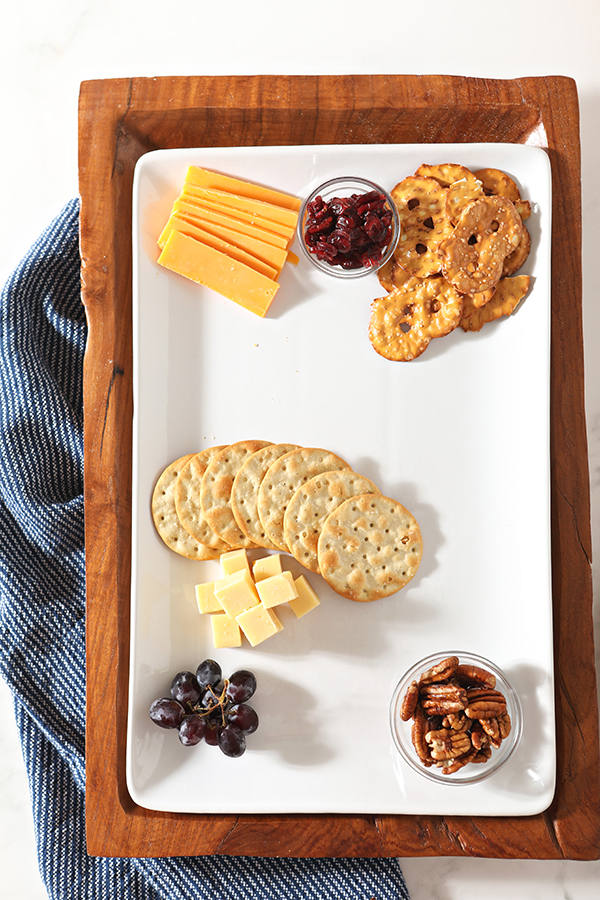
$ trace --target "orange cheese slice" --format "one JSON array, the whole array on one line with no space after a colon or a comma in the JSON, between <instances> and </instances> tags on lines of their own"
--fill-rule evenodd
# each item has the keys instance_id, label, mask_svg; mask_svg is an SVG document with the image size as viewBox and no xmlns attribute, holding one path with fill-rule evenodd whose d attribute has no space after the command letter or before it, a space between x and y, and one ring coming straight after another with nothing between
<instances>
[{"instance_id":1,"label":"orange cheese slice","mask_svg":"<svg viewBox=\"0 0 600 900\"><path fill-rule=\"evenodd\" d=\"M188 168L186 183L195 185L199 187L224 191L244 197L269 203L292 210L299 211L301 204L301 200L291 195L256 184L244 181L193 165Z\"/></svg>"},{"instance_id":2,"label":"orange cheese slice","mask_svg":"<svg viewBox=\"0 0 600 900\"><path fill-rule=\"evenodd\" d=\"M235 218L219 209L191 202L186 199L178 198L173 205L173 212L180 212L188 217L220 225L234 231L243 233L286 250L291 243L291 239L277 232L267 230L253 223L251 216L249 221L245 221L240 218Z\"/></svg>"},{"instance_id":3,"label":"orange cheese slice","mask_svg":"<svg viewBox=\"0 0 600 900\"><path fill-rule=\"evenodd\" d=\"M297 224L298 214L294 211L256 200L229 193L224 191L210 190L189 184L185 184L181 195L196 199L196 201L227 209L232 216L238 215L242 212L250 216L259 223L271 223L267 226L272 230L288 234L293 234Z\"/></svg>"},{"instance_id":4,"label":"orange cheese slice","mask_svg":"<svg viewBox=\"0 0 600 900\"><path fill-rule=\"evenodd\" d=\"M172 228L197 236L193 231L186 229L197 229L205 234L209 233L251 254L274 268L279 272L289 257L291 252L267 243L253 237L210 222L195 220L181 213L177 212L172 214L157 242L162 249Z\"/></svg>"},{"instance_id":5,"label":"orange cheese slice","mask_svg":"<svg viewBox=\"0 0 600 900\"><path fill-rule=\"evenodd\" d=\"M213 248L174 229L169 236L158 260L159 264L197 283L205 286L221 294L259 316L264 317L280 285L246 265Z\"/></svg>"},{"instance_id":6,"label":"orange cheese slice","mask_svg":"<svg viewBox=\"0 0 600 900\"><path fill-rule=\"evenodd\" d=\"M176 230L208 245L251 267L272 279L277 277L281 270L281 266L275 267L267 263L241 248L199 227L173 215L169 220L159 240L159 246L163 247L172 229Z\"/></svg>"}]
</instances>

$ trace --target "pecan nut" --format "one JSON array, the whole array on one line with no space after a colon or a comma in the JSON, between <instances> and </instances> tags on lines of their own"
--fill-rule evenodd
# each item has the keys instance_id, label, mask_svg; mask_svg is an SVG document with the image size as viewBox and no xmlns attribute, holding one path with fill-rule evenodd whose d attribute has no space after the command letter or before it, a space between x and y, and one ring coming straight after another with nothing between
<instances>
[{"instance_id":1,"label":"pecan nut","mask_svg":"<svg viewBox=\"0 0 600 900\"><path fill-rule=\"evenodd\" d=\"M411 728L411 739L416 752L422 763L426 766L431 766L433 762L429 745L425 739L428 727L428 719L421 708L417 706Z\"/></svg>"},{"instance_id":2,"label":"pecan nut","mask_svg":"<svg viewBox=\"0 0 600 900\"><path fill-rule=\"evenodd\" d=\"M484 730L482 722L475 720L471 729L471 740L473 745L477 750L481 750L490 746L490 735Z\"/></svg>"},{"instance_id":3,"label":"pecan nut","mask_svg":"<svg viewBox=\"0 0 600 900\"><path fill-rule=\"evenodd\" d=\"M447 761L441 765L442 774L452 774L467 765L468 763L476 761L476 759L478 752L474 747L472 749L460 757Z\"/></svg>"},{"instance_id":4,"label":"pecan nut","mask_svg":"<svg viewBox=\"0 0 600 900\"><path fill-rule=\"evenodd\" d=\"M443 715L464 710L468 703L468 695L466 690L459 685L451 684L427 684L421 687L420 694L420 705L430 714L438 714Z\"/></svg>"},{"instance_id":5,"label":"pecan nut","mask_svg":"<svg viewBox=\"0 0 600 900\"><path fill-rule=\"evenodd\" d=\"M418 681L422 685L446 680L451 678L459 664L459 659L455 656L445 659L435 666L423 673Z\"/></svg>"},{"instance_id":6,"label":"pecan nut","mask_svg":"<svg viewBox=\"0 0 600 900\"><path fill-rule=\"evenodd\" d=\"M496 685L496 678L493 674L478 666L469 664L460 664L457 668L454 674L455 679L464 687L482 687L494 689Z\"/></svg>"},{"instance_id":7,"label":"pecan nut","mask_svg":"<svg viewBox=\"0 0 600 900\"><path fill-rule=\"evenodd\" d=\"M510 732L511 728L510 715L506 712L496 717L484 718L480 720L483 731L489 736L491 745L497 749Z\"/></svg>"},{"instance_id":8,"label":"pecan nut","mask_svg":"<svg viewBox=\"0 0 600 900\"><path fill-rule=\"evenodd\" d=\"M454 759L461 756L469 751L472 747L470 736L465 733L452 731L451 729L442 729L435 732L429 732L425 735L425 739L430 748L431 757L435 760L443 760Z\"/></svg>"},{"instance_id":9,"label":"pecan nut","mask_svg":"<svg viewBox=\"0 0 600 900\"><path fill-rule=\"evenodd\" d=\"M467 689L468 704L465 710L467 716L473 719L484 719L493 718L503 714L506 710L506 700L503 694L496 690L490 690L483 688Z\"/></svg>"},{"instance_id":10,"label":"pecan nut","mask_svg":"<svg viewBox=\"0 0 600 900\"><path fill-rule=\"evenodd\" d=\"M407 721L413 717L419 698L419 687L417 682L413 681L409 686L403 699L401 705L400 716L403 721Z\"/></svg>"},{"instance_id":11,"label":"pecan nut","mask_svg":"<svg viewBox=\"0 0 600 900\"><path fill-rule=\"evenodd\" d=\"M444 717L442 723L443 727L451 729L458 732L464 732L469 731L472 725L472 721L467 717L463 711L459 711L458 713L450 713Z\"/></svg>"}]
</instances>

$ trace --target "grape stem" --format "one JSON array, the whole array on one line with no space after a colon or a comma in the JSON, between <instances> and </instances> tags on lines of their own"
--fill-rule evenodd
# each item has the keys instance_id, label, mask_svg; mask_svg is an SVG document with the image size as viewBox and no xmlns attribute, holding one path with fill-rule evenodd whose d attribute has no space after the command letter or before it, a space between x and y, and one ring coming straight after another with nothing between
<instances>
[{"instance_id":1,"label":"grape stem","mask_svg":"<svg viewBox=\"0 0 600 900\"><path fill-rule=\"evenodd\" d=\"M192 711L201 718L206 717L212 713L219 706L223 727L226 723L225 716L225 707L227 703L226 693L229 685L229 680L225 678L223 689L219 697L214 691L212 685L207 685L207 690L214 701L209 706L203 707L198 704L192 708Z\"/></svg>"}]
</instances>

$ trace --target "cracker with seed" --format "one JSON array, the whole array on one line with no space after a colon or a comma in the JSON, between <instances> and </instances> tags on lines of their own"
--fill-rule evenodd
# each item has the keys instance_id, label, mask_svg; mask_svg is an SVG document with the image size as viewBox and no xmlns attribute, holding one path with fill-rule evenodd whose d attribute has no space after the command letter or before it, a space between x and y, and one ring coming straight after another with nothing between
<instances>
[{"instance_id":1,"label":"cracker with seed","mask_svg":"<svg viewBox=\"0 0 600 900\"><path fill-rule=\"evenodd\" d=\"M284 518L287 507L294 494L299 487L313 477L328 471L351 468L343 459L330 451L318 448L306 448L302 447L285 454L271 465L261 483L258 496L258 512L265 532L272 543L283 552L290 552L285 541L284 532Z\"/></svg>"},{"instance_id":2,"label":"cracker with seed","mask_svg":"<svg viewBox=\"0 0 600 900\"><path fill-rule=\"evenodd\" d=\"M259 440L244 440L229 445L219 452L210 462L203 476L200 496L202 511L211 529L232 549L251 548L256 546L240 529L231 509L231 496L234 480L241 466L249 456L271 443Z\"/></svg>"},{"instance_id":3,"label":"cracker with seed","mask_svg":"<svg viewBox=\"0 0 600 900\"><path fill-rule=\"evenodd\" d=\"M213 559L219 557L219 551L204 544L192 537L182 524L177 514L175 499L175 489L178 477L181 471L194 454L188 454L171 463L161 474L154 488L151 503L151 513L156 528L161 538L168 547L181 555L191 559L204 560Z\"/></svg>"},{"instance_id":4,"label":"cracker with seed","mask_svg":"<svg viewBox=\"0 0 600 900\"><path fill-rule=\"evenodd\" d=\"M371 480L349 469L330 471L314 477L300 487L293 496L287 508L284 519L284 539L294 557L303 565L311 571L319 573L317 549L319 538L324 521L343 501L360 494L380 494L379 490Z\"/></svg>"},{"instance_id":5,"label":"cracker with seed","mask_svg":"<svg viewBox=\"0 0 600 900\"><path fill-rule=\"evenodd\" d=\"M288 452L298 449L298 445L285 443L267 445L247 458L240 468L234 480L231 497L231 505L233 513L241 531L255 544L263 548L275 550L279 549L268 537L262 525L258 511L258 494L261 482L272 463Z\"/></svg>"},{"instance_id":6,"label":"cracker with seed","mask_svg":"<svg viewBox=\"0 0 600 900\"><path fill-rule=\"evenodd\" d=\"M422 555L422 537L418 524L410 512L398 502L382 495L364 494L344 501L324 522L318 544L318 561L321 575L334 591L347 599L364 602L373 601L392 594L404 587L416 574Z\"/></svg>"},{"instance_id":7,"label":"cracker with seed","mask_svg":"<svg viewBox=\"0 0 600 900\"><path fill-rule=\"evenodd\" d=\"M203 475L211 461L227 445L221 445L206 449L192 456L180 472L175 488L175 501L177 513L181 523L191 536L201 543L218 550L230 550L230 546L217 535L209 525L203 513L200 501L200 494Z\"/></svg>"}]
</instances>

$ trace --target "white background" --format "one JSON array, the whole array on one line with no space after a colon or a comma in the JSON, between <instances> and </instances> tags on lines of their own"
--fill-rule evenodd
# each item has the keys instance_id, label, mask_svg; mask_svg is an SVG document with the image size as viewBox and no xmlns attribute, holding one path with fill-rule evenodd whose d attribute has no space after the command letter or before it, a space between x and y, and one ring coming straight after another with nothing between
<instances>
[{"instance_id":1,"label":"white background","mask_svg":"<svg viewBox=\"0 0 600 900\"><path fill-rule=\"evenodd\" d=\"M306 4L287 5L273 0L228 0L226 5L193 0L160 3L155 0L31 0L27 5L12 4L3 13L0 35L0 101L2 110L0 252L0 284L4 281L38 235L71 197L77 196L77 106L80 81L95 78L174 75L241 74L437 73L503 78L557 74L577 79L581 116L586 382L594 547L600 538L600 360L594 351L600 326L596 264L600 234L600 66L598 60L600 5L597 0L504 0L501 4L480 0L416 3L405 0ZM401 860L412 900L448 900L482 894L488 900L556 898L596 899L600 882L600 863L448 859ZM38 874L28 790L7 687L0 683L0 759L0 875L4 900L39 900L47 896ZM596 605L596 643L600 616Z\"/></svg>"}]
</instances>

